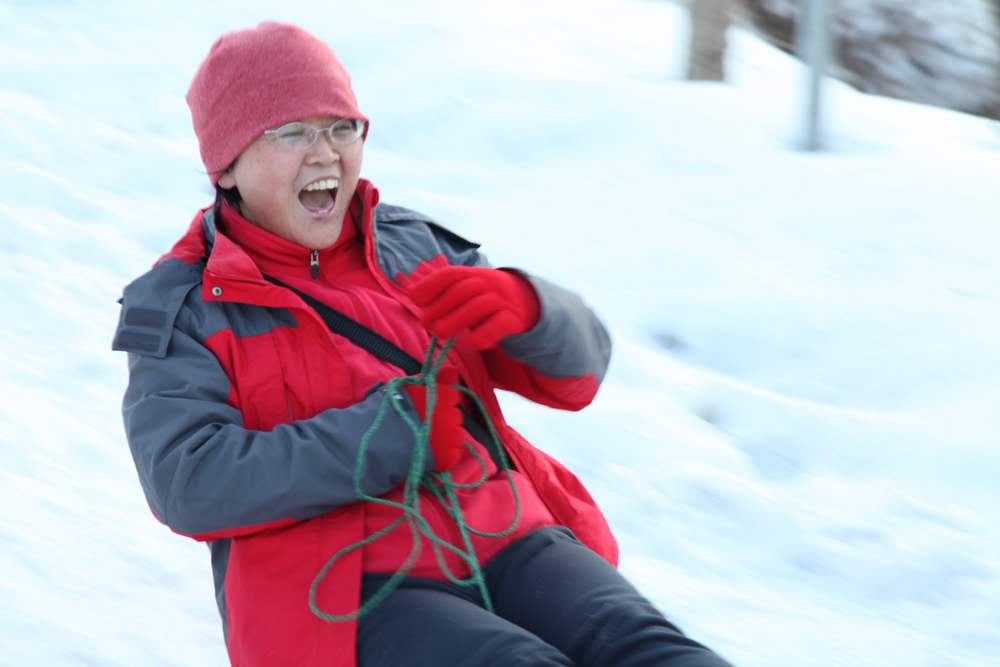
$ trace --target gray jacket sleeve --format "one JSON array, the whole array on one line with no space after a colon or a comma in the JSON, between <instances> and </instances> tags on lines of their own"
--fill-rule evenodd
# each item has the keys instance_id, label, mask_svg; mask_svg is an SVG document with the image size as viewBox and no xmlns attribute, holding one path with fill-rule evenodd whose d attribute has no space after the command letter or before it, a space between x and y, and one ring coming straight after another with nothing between
<instances>
[{"instance_id":1,"label":"gray jacket sleeve","mask_svg":"<svg viewBox=\"0 0 1000 667\"><path fill-rule=\"evenodd\" d=\"M491 368L503 386L531 398L541 395L530 378L523 377L523 371L538 373L540 380L585 380L596 388L604 376L610 360L611 340L603 324L585 303L574 293L541 278L513 268L497 267L520 275L532 284L541 304L540 322L530 331L503 339L499 350L507 359L523 365L518 369L502 368L504 359L496 354L488 354ZM493 268L480 246L441 226L420 213L381 202L376 210L376 227L379 251L378 259L386 276L409 275L421 264L442 255L451 265ZM542 392L552 398L547 404L558 404L559 391ZM577 388L570 392L577 395L572 402L575 407L580 404L579 396L586 394Z\"/></svg>"},{"instance_id":2,"label":"gray jacket sleeve","mask_svg":"<svg viewBox=\"0 0 1000 667\"><path fill-rule=\"evenodd\" d=\"M520 275L528 280L534 288L541 306L539 320L532 329L524 333L504 338L500 347L511 357L549 378L568 379L590 376L600 385L609 366L612 346L610 337L602 322L577 294L539 277L517 270Z\"/></svg>"},{"instance_id":3,"label":"gray jacket sleeve","mask_svg":"<svg viewBox=\"0 0 1000 667\"><path fill-rule=\"evenodd\" d=\"M269 432L244 429L240 412L227 403L230 381L211 351L180 329L174 328L165 357L129 352L130 381L123 402L124 426L143 490L155 515L175 531L202 540L247 534L295 520L309 519L357 500L353 477L362 436L374 420L386 390L383 386L355 405L342 409L329 409L308 419L282 425ZM361 487L371 495L382 495L405 478L411 462L415 439L407 424L389 405L383 422L368 450ZM417 420L416 412L404 391L390 399L402 402L410 417ZM434 468L429 454L425 469Z\"/></svg>"}]
</instances>

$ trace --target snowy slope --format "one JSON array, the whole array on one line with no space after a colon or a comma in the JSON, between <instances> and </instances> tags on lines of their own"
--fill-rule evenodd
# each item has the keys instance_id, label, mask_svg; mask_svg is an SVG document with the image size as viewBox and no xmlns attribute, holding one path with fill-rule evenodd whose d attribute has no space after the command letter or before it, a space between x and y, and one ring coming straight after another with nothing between
<instances>
[{"instance_id":1,"label":"snowy slope","mask_svg":"<svg viewBox=\"0 0 1000 667\"><path fill-rule=\"evenodd\" d=\"M999 411L995 408L1000 369L1000 280L994 267L1000 232L995 213L1000 137L996 127L978 119L833 89L834 151L820 156L795 153L796 64L747 36L736 35L732 86L679 83L685 26L679 9L662 3L600 0L498 3L407 2L165 3L61 1L0 3L0 254L3 301L0 458L0 665L226 665L205 547L172 534L150 517L132 467L118 413L126 376L124 356L109 351L120 289L166 250L209 196L183 97L193 71L218 33L271 17L302 23L331 43L351 70L362 107L373 120L364 173L382 189L383 200L420 209L482 242L493 263L521 266L579 290L606 320L617 344L612 369L597 402L581 414L561 414L513 397L505 399L511 422L578 471L605 509L623 545L622 570L681 626L740 665L986 667L1000 655Z\"/></svg>"}]
</instances>

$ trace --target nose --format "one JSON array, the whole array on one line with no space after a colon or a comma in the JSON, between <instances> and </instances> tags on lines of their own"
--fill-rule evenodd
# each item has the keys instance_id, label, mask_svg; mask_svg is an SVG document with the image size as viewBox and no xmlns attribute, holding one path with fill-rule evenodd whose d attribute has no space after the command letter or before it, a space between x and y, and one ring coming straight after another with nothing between
<instances>
[{"instance_id":1,"label":"nose","mask_svg":"<svg viewBox=\"0 0 1000 667\"><path fill-rule=\"evenodd\" d=\"M307 152L306 159L309 164L330 164L340 160L340 155L335 144L334 145L327 132L321 132L314 143Z\"/></svg>"}]
</instances>

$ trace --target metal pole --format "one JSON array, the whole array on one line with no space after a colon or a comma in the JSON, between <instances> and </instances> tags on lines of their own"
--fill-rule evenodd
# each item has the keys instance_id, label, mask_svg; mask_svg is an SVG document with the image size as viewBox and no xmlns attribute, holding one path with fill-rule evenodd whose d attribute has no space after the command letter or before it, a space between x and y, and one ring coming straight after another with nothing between
<instances>
[{"instance_id":1,"label":"metal pole","mask_svg":"<svg viewBox=\"0 0 1000 667\"><path fill-rule=\"evenodd\" d=\"M823 98L823 78L827 68L830 53L829 0L800 0L800 15L797 27L797 49L803 62L809 67L806 90L803 149L809 151L818 151L824 148L826 139L824 129Z\"/></svg>"}]
</instances>

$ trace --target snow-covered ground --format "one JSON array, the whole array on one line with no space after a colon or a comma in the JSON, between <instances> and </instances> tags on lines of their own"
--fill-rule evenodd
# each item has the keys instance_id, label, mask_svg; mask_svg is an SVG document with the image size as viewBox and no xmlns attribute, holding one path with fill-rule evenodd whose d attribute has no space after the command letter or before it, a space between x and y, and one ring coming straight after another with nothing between
<instances>
[{"instance_id":1,"label":"snow-covered ground","mask_svg":"<svg viewBox=\"0 0 1000 667\"><path fill-rule=\"evenodd\" d=\"M742 666L987 667L1000 661L1000 409L1000 278L997 271L1000 131L983 120L832 89L833 151L813 156L794 151L799 70L793 62L744 33L735 35L731 85L681 83L685 17L674 5L633 0L551 0L544 2L176 2L8 0L0 5L0 299L6 314L0 336L0 665L199 666L226 664L205 547L172 534L152 518L142 497L120 424L119 405L126 378L125 357L109 350L121 288L166 250L210 196L183 97L196 67L218 34L271 17L300 23L330 42L351 70L362 107L373 121L364 170L388 201L423 210L484 245L493 263L521 266L577 289L603 315L617 344L611 372L597 402L581 414L561 414L513 397L505 399L511 422L578 471L607 512L622 544L622 570L684 629Z\"/></svg>"}]
</instances>

